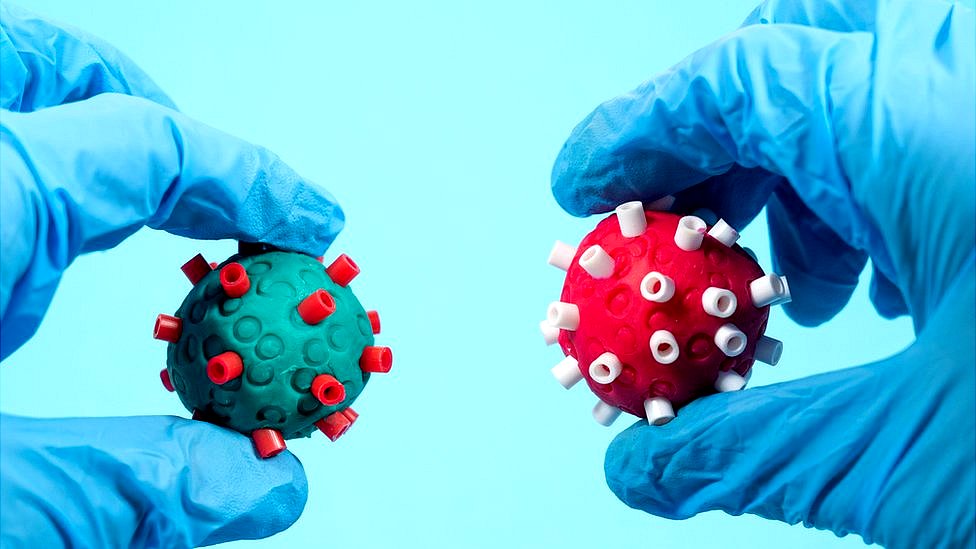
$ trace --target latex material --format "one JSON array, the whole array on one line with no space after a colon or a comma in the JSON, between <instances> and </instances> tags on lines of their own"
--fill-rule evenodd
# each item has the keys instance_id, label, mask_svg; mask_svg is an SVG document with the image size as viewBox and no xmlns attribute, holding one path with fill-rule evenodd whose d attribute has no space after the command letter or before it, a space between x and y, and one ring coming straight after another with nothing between
<instances>
[{"instance_id":1,"label":"latex material","mask_svg":"<svg viewBox=\"0 0 976 549\"><path fill-rule=\"evenodd\" d=\"M188 547L269 536L294 522L306 499L307 483L299 460L287 452L263 464L255 454L250 439L206 423L169 417L86 418L80 419L33 419L0 415L3 441L0 451L0 494L5 504L0 519L4 547L49 547L62 546L109 547Z\"/></svg>"},{"instance_id":2,"label":"latex material","mask_svg":"<svg viewBox=\"0 0 976 549\"><path fill-rule=\"evenodd\" d=\"M854 532L890 547L973 546L976 484L973 282L976 157L976 52L973 11L957 5L933 1L848 2L812 0L764 3L747 19L745 27L701 50L630 93L603 104L575 129L553 167L553 193L566 210L579 215L608 210L622 201L676 194L675 211L707 207L739 228L767 205L775 270L788 276L794 300L785 310L797 321L811 325L826 321L844 306L868 257L875 266L871 297L884 315L912 314L919 340L903 353L877 363L760 389L714 396L692 403L663 429L638 424L616 438L606 455L608 485L629 505L675 519L712 509L751 514L843 532Z\"/></svg>"},{"instance_id":3,"label":"latex material","mask_svg":"<svg viewBox=\"0 0 976 549\"><path fill-rule=\"evenodd\" d=\"M0 314L5 328L0 336L0 358L8 356L34 333L54 293L63 270L81 253L110 248L145 225L191 238L259 241L320 256L342 228L344 215L330 194L300 177L272 153L201 124L151 99L165 97L143 73L126 62L120 67L104 64L124 56L104 53L105 45L86 47L70 32L64 32L4 5L0 41L4 70L3 104L38 111L28 112L3 111L0 126L0 162L3 178L1 209L4 268L0 276ZM20 89L7 84L7 72L17 73L19 68L31 74ZM76 78L69 92L62 81L49 90L43 78ZM41 31L56 35L57 39L45 41ZM51 66L36 67L39 59L50 60ZM125 92L144 92L145 97L130 96ZM91 128L110 128L114 131L93 132ZM37 42L26 42L35 30ZM76 102L60 105L66 97Z\"/></svg>"},{"instance_id":4,"label":"latex material","mask_svg":"<svg viewBox=\"0 0 976 549\"><path fill-rule=\"evenodd\" d=\"M259 240L320 256L343 226L343 213L329 194L297 175L270 152L222 133L181 115L162 91L122 53L80 31L55 25L5 3L0 4L0 107L0 253L0 358L6 357L31 337L44 315L63 272L78 254L110 248L145 225L194 238ZM301 464L288 452L265 462L257 458L247 437L204 423L162 417L35 420L7 416L0 419L0 501L0 545L14 547L110 547L127 546L184 547L269 536L294 522L304 507L307 488Z\"/></svg>"}]
</instances>

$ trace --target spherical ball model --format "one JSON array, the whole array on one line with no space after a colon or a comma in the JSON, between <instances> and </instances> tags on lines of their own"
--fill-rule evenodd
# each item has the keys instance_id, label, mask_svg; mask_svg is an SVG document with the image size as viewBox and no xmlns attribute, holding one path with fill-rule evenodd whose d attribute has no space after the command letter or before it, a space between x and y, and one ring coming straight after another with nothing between
<instances>
[{"instance_id":1,"label":"spherical ball model","mask_svg":"<svg viewBox=\"0 0 976 549\"><path fill-rule=\"evenodd\" d=\"M775 366L782 352L782 343L764 335L770 307L791 300L786 277L764 273L749 252L736 244L739 234L720 218L710 228L702 218L645 209L641 201L624 203L583 239L577 249L558 241L550 254L549 263L567 271L560 299L550 305L540 326L547 344L558 343L566 357L551 370L558 381L568 389L583 379L599 399L592 413L599 423L610 425L623 411L648 420L650 424L661 425L675 418L675 410L697 398L718 392L740 390L745 386L755 359Z\"/></svg>"},{"instance_id":2,"label":"spherical ball model","mask_svg":"<svg viewBox=\"0 0 976 549\"><path fill-rule=\"evenodd\" d=\"M343 254L327 267L311 256L242 243L240 252L219 265L207 263L199 254L182 267L193 286L175 315L158 315L153 336L168 342L167 367L159 373L164 386L175 393L194 417L250 435L261 458L273 457L285 449L285 439L310 436L317 428L334 442L359 418L350 406L362 392L372 373L388 373L393 362L390 348L374 346L374 336L380 329L378 313L364 309L348 285L359 272L355 263Z\"/></svg>"}]
</instances>

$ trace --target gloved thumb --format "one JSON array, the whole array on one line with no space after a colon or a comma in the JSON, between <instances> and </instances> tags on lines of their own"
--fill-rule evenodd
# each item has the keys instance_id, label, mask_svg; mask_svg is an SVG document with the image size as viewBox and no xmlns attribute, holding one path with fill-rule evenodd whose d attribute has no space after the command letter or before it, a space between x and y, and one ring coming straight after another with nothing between
<instances>
[{"instance_id":1,"label":"gloved thumb","mask_svg":"<svg viewBox=\"0 0 976 549\"><path fill-rule=\"evenodd\" d=\"M781 521L832 530L839 535L854 532L888 547L969 546L975 540L972 495L976 485L972 436L976 423L972 395L976 387L972 338L974 288L973 261L943 301L939 311L910 349L883 361L786 383L705 397L681 409L673 422L657 427L641 421L617 436L607 451L605 467L608 485L625 504L663 517L681 519L709 510L722 510L734 515L749 513Z\"/></svg>"},{"instance_id":2,"label":"gloved thumb","mask_svg":"<svg viewBox=\"0 0 976 549\"><path fill-rule=\"evenodd\" d=\"M234 540L264 538L285 529L299 517L307 498L307 483L301 463L287 451L266 461L256 457L248 437L205 423L172 417L41 419L0 416L0 492L4 508L0 518L0 544L4 547L74 546L85 547L192 547Z\"/></svg>"}]
</instances>

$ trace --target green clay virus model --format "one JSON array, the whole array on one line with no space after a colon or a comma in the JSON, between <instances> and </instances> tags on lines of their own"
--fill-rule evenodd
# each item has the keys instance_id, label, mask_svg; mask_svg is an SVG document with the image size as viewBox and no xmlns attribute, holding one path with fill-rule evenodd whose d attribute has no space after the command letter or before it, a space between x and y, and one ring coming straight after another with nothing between
<instances>
[{"instance_id":1,"label":"green clay virus model","mask_svg":"<svg viewBox=\"0 0 976 549\"><path fill-rule=\"evenodd\" d=\"M261 458L273 457L285 449L285 439L309 436L317 428L333 441L343 434L359 416L350 406L361 393L372 373L388 373L393 362L390 348L374 346L374 337L381 329L376 311L365 311L347 284L360 272L355 263L344 253L326 268L319 260L303 254L280 251L260 244L241 244L240 252L219 265L208 263L198 254L181 268L194 286L174 316L158 315L153 337L168 342L167 367L159 373L165 388L176 392L193 417L250 435Z\"/></svg>"}]
</instances>

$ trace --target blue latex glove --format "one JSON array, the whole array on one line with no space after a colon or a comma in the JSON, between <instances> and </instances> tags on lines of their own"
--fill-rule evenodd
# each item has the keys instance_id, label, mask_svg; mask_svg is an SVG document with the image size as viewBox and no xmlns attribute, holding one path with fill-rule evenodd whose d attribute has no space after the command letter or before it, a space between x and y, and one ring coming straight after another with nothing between
<instances>
[{"instance_id":1,"label":"blue latex glove","mask_svg":"<svg viewBox=\"0 0 976 549\"><path fill-rule=\"evenodd\" d=\"M57 26L3 3L0 8L0 183L0 328L0 357L6 357L33 335L49 304L63 272L79 254L111 248L145 225L191 238L259 241L316 255L323 253L343 225L343 214L330 195L301 178L271 153L184 117L146 75L115 49L81 32ZM248 438L212 425L170 417L148 417L38 420L5 416L0 419L0 547L119 547L123 546L184 547L268 536L289 526L300 514L308 494L302 464L288 452L268 460L257 459Z\"/></svg>"},{"instance_id":2,"label":"blue latex glove","mask_svg":"<svg viewBox=\"0 0 976 549\"><path fill-rule=\"evenodd\" d=\"M776 271L788 275L794 300L785 310L799 323L813 325L829 320L846 304L868 257L875 267L871 296L878 310L886 316L910 313L918 339L904 352L875 363L771 386L708 397L688 405L665 427L649 427L642 421L619 435L608 449L605 467L609 486L626 504L666 518L685 518L707 510L746 513L860 536L891 547L972 547L976 536L976 430L974 324L974 229L976 188L976 53L974 12L961 6L927 0L863 2L800 0L763 3L741 29L698 52L628 94L606 102L577 127L556 160L552 189L561 206L579 216L608 210L623 201L675 194L679 212L707 206L736 226L744 226L766 205Z\"/></svg>"}]
</instances>

